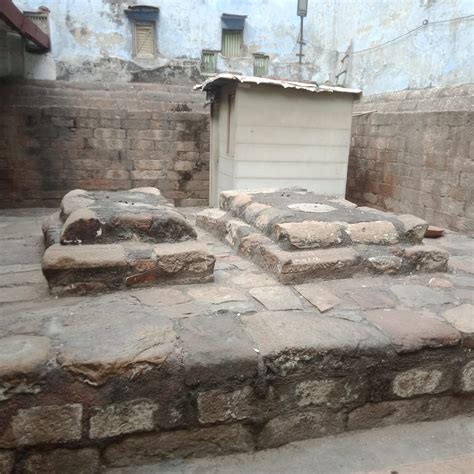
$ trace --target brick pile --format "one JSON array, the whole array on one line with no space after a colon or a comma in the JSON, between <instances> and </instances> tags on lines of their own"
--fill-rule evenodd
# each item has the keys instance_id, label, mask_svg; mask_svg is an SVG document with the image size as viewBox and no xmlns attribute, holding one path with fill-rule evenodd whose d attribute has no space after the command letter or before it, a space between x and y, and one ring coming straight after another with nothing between
<instances>
[{"instance_id":1,"label":"brick pile","mask_svg":"<svg viewBox=\"0 0 474 474\"><path fill-rule=\"evenodd\" d=\"M3 84L0 101L0 207L57 206L65 193L75 188L90 190L117 190L148 186L157 187L178 206L195 206L208 204L209 174L209 129L208 110L203 108L203 94L192 92L189 87L153 84L66 83L61 82L36 81L16 84Z\"/></svg>"}]
</instances>

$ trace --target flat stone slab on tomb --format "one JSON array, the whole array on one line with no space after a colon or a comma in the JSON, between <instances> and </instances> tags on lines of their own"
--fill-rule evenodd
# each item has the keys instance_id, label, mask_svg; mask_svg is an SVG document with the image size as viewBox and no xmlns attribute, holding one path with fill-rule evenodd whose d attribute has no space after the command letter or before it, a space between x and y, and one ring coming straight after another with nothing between
<instances>
[{"instance_id":1,"label":"flat stone slab on tomb","mask_svg":"<svg viewBox=\"0 0 474 474\"><path fill-rule=\"evenodd\" d=\"M50 245L59 241L62 245L91 244L98 243L102 244L113 243L123 240L136 240L155 243L164 242L177 242L196 238L196 234L191 224L164 198L156 188L135 188L128 191L113 191L115 192L74 190L65 195L62 201L60 215L53 216L46 220L43 226L46 244Z\"/></svg>"}]
</instances>

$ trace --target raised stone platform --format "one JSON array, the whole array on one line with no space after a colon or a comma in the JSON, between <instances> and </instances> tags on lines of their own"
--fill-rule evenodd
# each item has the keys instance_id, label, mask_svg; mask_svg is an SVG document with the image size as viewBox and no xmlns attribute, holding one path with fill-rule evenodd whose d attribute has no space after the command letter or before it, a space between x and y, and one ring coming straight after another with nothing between
<instances>
[{"instance_id":1,"label":"raised stone platform","mask_svg":"<svg viewBox=\"0 0 474 474\"><path fill-rule=\"evenodd\" d=\"M242 255L250 258L267 270L275 274L281 283L294 284L317 278L343 278L359 273L407 273L415 271L447 271L448 252L421 243L428 225L425 221L411 215L396 215L364 207L359 207L342 198L321 196L305 190L293 189L278 190L228 191L221 193L220 209L209 209L197 214L197 225L209 231L234 247Z\"/></svg>"},{"instance_id":2,"label":"raised stone platform","mask_svg":"<svg viewBox=\"0 0 474 474\"><path fill-rule=\"evenodd\" d=\"M191 224L164 199L156 188L137 188L129 191L109 192L89 192L81 190L73 190L63 198L60 211L44 220L43 229L46 249L43 259L43 271L53 294L75 293L79 294L92 293L128 288L134 286L173 283L202 283L212 281L215 258L207 253L205 246L195 243L196 233Z\"/></svg>"},{"instance_id":3,"label":"raised stone platform","mask_svg":"<svg viewBox=\"0 0 474 474\"><path fill-rule=\"evenodd\" d=\"M37 210L14 210L2 213L0 245L0 472L26 473L52 472L99 473L104 467L135 465L155 460L259 450L302 439L379 426L450 417L459 414L474 414L474 266L472 238L449 233L436 242L451 253L448 273L382 274L285 286L250 261L239 256L207 232L198 230L197 241L217 255L214 283L141 288L95 296L56 298L50 295L40 267L42 244ZM186 209L190 223L196 210Z\"/></svg>"}]
</instances>

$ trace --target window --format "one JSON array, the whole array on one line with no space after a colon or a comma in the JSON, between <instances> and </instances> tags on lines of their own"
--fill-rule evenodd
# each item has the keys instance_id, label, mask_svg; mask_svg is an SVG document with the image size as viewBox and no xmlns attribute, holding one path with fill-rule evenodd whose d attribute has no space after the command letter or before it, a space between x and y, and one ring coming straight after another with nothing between
<instances>
[{"instance_id":1,"label":"window","mask_svg":"<svg viewBox=\"0 0 474 474\"><path fill-rule=\"evenodd\" d=\"M221 17L222 31L222 45L221 49L222 53L225 57L237 57L241 56L243 37L243 33L246 16L229 14L224 13Z\"/></svg>"},{"instance_id":2,"label":"window","mask_svg":"<svg viewBox=\"0 0 474 474\"><path fill-rule=\"evenodd\" d=\"M153 59L156 55L156 26L155 22L134 22L134 54L137 59Z\"/></svg>"},{"instance_id":3,"label":"window","mask_svg":"<svg viewBox=\"0 0 474 474\"><path fill-rule=\"evenodd\" d=\"M268 75L269 56L268 56L264 54L258 53L254 55L254 76L261 77Z\"/></svg>"},{"instance_id":4,"label":"window","mask_svg":"<svg viewBox=\"0 0 474 474\"><path fill-rule=\"evenodd\" d=\"M156 57L157 47L157 24L159 16L159 8L145 5L133 5L125 9L125 13L131 22L133 30L133 41L134 57L138 59L153 59Z\"/></svg>"},{"instance_id":5,"label":"window","mask_svg":"<svg viewBox=\"0 0 474 474\"><path fill-rule=\"evenodd\" d=\"M217 68L217 56L215 51L202 50L201 63L201 72L207 74L212 74L216 72Z\"/></svg>"},{"instance_id":6,"label":"window","mask_svg":"<svg viewBox=\"0 0 474 474\"><path fill-rule=\"evenodd\" d=\"M222 35L222 52L223 56L228 57L237 57L241 56L242 32L240 31L223 30Z\"/></svg>"}]
</instances>

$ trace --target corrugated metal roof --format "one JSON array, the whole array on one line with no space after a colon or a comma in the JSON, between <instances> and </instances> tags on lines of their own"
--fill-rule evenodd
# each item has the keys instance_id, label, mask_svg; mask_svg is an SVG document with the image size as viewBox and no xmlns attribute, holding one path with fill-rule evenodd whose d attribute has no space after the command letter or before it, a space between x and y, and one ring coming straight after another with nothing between
<instances>
[{"instance_id":1,"label":"corrugated metal roof","mask_svg":"<svg viewBox=\"0 0 474 474\"><path fill-rule=\"evenodd\" d=\"M240 75L228 73L222 73L208 79L201 84L194 86L194 90L200 90L205 91L214 89L230 82L250 83L259 85L261 84L279 86L279 87L306 90L312 92L338 92L343 93L358 94L362 92L360 89L353 89L336 86L319 85L307 83L291 81L279 80L257 77Z\"/></svg>"}]
</instances>

